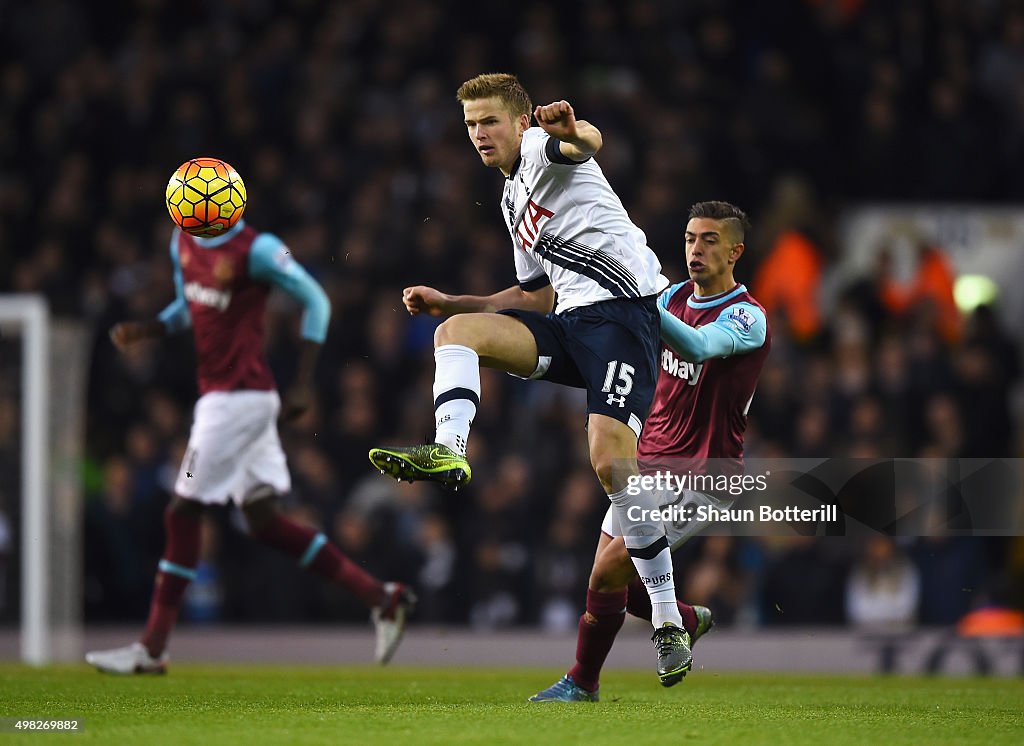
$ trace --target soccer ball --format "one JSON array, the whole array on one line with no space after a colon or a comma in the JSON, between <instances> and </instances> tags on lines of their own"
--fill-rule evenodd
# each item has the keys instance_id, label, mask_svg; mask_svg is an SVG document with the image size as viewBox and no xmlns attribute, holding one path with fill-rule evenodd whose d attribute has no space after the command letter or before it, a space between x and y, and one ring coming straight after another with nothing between
<instances>
[{"instance_id":1,"label":"soccer ball","mask_svg":"<svg viewBox=\"0 0 1024 746\"><path fill-rule=\"evenodd\" d=\"M210 237L219 235L234 226L244 213L247 197L246 188L239 175L231 165L217 158L202 157L188 160L175 171L166 187L166 206L172 219L183 231L196 236Z\"/></svg>"}]
</instances>

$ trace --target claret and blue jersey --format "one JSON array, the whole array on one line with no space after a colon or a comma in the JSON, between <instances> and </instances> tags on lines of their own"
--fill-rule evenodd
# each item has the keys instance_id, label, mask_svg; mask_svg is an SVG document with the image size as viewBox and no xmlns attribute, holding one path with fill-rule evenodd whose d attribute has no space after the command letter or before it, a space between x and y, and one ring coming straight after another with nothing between
<instances>
[{"instance_id":1,"label":"claret and blue jersey","mask_svg":"<svg viewBox=\"0 0 1024 746\"><path fill-rule=\"evenodd\" d=\"M771 348L771 334L764 309L740 283L726 293L701 297L694 295L693 281L672 285L659 298L662 344L659 361L661 368L653 404L640 441L638 455L641 460L651 462L667 458L694 459L730 459L738 465L742 459L747 410L754 394L758 377Z\"/></svg>"},{"instance_id":2,"label":"claret and blue jersey","mask_svg":"<svg viewBox=\"0 0 1024 746\"><path fill-rule=\"evenodd\" d=\"M213 391L274 390L275 384L264 354L264 316L266 301L272 287L280 288L300 302L305 308L301 329L302 338L321 343L325 340L330 316L330 304L322 288L290 254L283 242L273 234L258 232L242 221L224 235L206 240L175 230L170 243L176 291L176 299L162 311L159 317L170 334L192 326L197 350L199 391L203 394Z\"/></svg>"}]
</instances>

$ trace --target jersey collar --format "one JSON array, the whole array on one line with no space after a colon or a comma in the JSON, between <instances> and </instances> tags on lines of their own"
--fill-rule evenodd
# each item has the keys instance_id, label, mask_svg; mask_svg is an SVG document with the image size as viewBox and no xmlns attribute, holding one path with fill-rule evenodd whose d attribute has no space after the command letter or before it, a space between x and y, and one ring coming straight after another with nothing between
<instances>
[{"instance_id":1,"label":"jersey collar","mask_svg":"<svg viewBox=\"0 0 1024 746\"><path fill-rule=\"evenodd\" d=\"M243 228L245 224L244 219L240 219L238 223L223 234L213 237L194 237L198 245L203 248L215 248L225 243L239 233Z\"/></svg>"},{"instance_id":2,"label":"jersey collar","mask_svg":"<svg viewBox=\"0 0 1024 746\"><path fill-rule=\"evenodd\" d=\"M741 284L737 284L734 288L716 295L699 298L692 294L687 299L687 305L696 309L704 309L717 306L742 293L746 292L745 286Z\"/></svg>"},{"instance_id":3,"label":"jersey collar","mask_svg":"<svg viewBox=\"0 0 1024 746\"><path fill-rule=\"evenodd\" d=\"M521 165L522 157L520 153L517 157L509 174L506 178L509 180L513 179L517 173Z\"/></svg>"}]
</instances>

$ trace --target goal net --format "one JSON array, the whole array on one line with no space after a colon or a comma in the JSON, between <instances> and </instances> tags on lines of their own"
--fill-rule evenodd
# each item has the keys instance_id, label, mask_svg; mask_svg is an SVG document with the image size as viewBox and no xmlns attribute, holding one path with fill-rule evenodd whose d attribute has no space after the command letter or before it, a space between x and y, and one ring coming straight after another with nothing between
<instances>
[{"instance_id":1,"label":"goal net","mask_svg":"<svg viewBox=\"0 0 1024 746\"><path fill-rule=\"evenodd\" d=\"M75 660L82 652L82 502L80 473L84 427L84 408L89 339L81 323L51 320L46 300L40 295L0 295L0 615L6 630L17 629L20 659L36 666L56 660Z\"/></svg>"}]
</instances>

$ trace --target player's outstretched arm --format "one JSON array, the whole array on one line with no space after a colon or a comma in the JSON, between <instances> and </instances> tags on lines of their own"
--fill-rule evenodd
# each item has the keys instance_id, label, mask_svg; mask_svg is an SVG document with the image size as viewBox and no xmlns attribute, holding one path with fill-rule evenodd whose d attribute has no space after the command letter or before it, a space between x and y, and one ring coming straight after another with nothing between
<instances>
[{"instance_id":1,"label":"player's outstretched arm","mask_svg":"<svg viewBox=\"0 0 1024 746\"><path fill-rule=\"evenodd\" d=\"M543 106L537 106L534 112L534 116L539 126L552 137L560 141L559 149L565 157L578 162L584 161L596 154L603 146L603 138L599 129L587 121L576 119L572 106L565 99Z\"/></svg>"},{"instance_id":2,"label":"player's outstretched arm","mask_svg":"<svg viewBox=\"0 0 1024 746\"><path fill-rule=\"evenodd\" d=\"M767 324L764 314L760 309L750 304L742 303L727 307L714 322L698 328L692 327L674 315L659 303L662 340L686 362L698 363L710 359L747 353L762 346L766 340Z\"/></svg>"},{"instance_id":3,"label":"player's outstretched arm","mask_svg":"<svg viewBox=\"0 0 1024 746\"><path fill-rule=\"evenodd\" d=\"M330 301L320 284L294 259L285 244L273 234L262 233L254 241L250 252L249 267L251 276L282 290L304 306L300 329L302 340L298 364L295 376L284 395L280 417L281 421L288 421L301 415L313 404L314 377L317 360L327 335L331 313Z\"/></svg>"},{"instance_id":4,"label":"player's outstretched arm","mask_svg":"<svg viewBox=\"0 0 1024 746\"><path fill-rule=\"evenodd\" d=\"M403 292L403 302L410 315L426 314L437 317L463 313L482 312L486 313L506 309L528 310L546 314L551 310L554 300L554 291L549 285L532 291L523 290L520 286L513 286L488 296L458 295L446 294L428 286L415 286L406 288Z\"/></svg>"}]
</instances>

